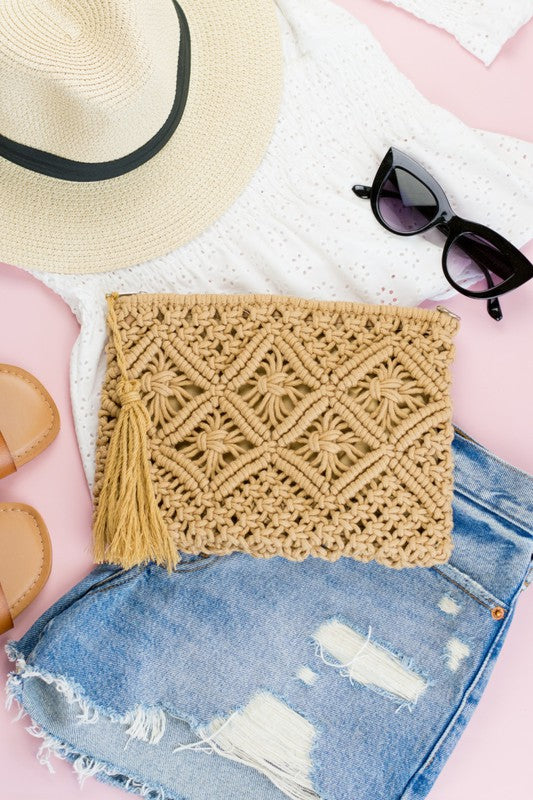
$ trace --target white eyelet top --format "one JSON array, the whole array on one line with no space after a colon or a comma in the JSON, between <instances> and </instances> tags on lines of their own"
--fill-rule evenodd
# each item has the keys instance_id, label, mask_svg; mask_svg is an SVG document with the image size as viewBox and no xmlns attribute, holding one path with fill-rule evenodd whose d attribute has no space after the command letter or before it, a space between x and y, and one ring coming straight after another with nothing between
<instances>
[{"instance_id":1,"label":"white eyelet top","mask_svg":"<svg viewBox=\"0 0 533 800\"><path fill-rule=\"evenodd\" d=\"M392 64L365 26L328 0L277 0L283 35L285 59L285 88L280 118L265 159L243 194L215 224L187 245L157 260L130 268L94 275L36 275L69 304L82 326L71 359L71 392L79 442L88 480L92 483L99 397L105 366L105 296L109 293L275 293L319 299L410 305L450 293L441 268L442 243L426 236L402 237L390 234L373 218L369 202L355 197L351 190L353 183L370 183L388 147L394 145L420 161L441 183L457 213L495 228L521 247L533 233L533 146L509 137L472 130L443 109L429 103Z\"/></svg>"},{"instance_id":2,"label":"white eyelet top","mask_svg":"<svg viewBox=\"0 0 533 800\"><path fill-rule=\"evenodd\" d=\"M487 66L491 64L507 41L525 24L533 17L533 0L387 0L424 20L444 29L453 35L461 45L482 61Z\"/></svg>"}]
</instances>

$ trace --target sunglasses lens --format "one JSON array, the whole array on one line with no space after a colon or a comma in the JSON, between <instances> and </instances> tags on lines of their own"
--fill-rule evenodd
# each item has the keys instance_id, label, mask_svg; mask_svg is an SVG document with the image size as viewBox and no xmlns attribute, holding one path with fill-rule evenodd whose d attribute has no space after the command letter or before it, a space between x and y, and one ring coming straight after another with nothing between
<instances>
[{"instance_id":1,"label":"sunglasses lens","mask_svg":"<svg viewBox=\"0 0 533 800\"><path fill-rule=\"evenodd\" d=\"M509 265L505 256L500 250L497 245L480 236L470 233L463 233L454 240L447 252L446 265L449 276L452 282L459 284L467 279L476 281L480 292L499 287L503 282L513 274L513 268Z\"/></svg>"},{"instance_id":2,"label":"sunglasses lens","mask_svg":"<svg viewBox=\"0 0 533 800\"><path fill-rule=\"evenodd\" d=\"M393 231L401 233L415 233L426 227L436 216L438 212L438 203L432 192L423 183L410 173L398 167L391 171L378 193L378 206L381 217L388 227Z\"/></svg>"}]
</instances>

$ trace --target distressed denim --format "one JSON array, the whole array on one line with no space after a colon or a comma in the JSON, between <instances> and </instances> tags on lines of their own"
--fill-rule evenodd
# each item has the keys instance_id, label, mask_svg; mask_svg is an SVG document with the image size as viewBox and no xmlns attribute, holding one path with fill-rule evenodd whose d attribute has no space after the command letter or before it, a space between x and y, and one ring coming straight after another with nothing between
<instances>
[{"instance_id":1,"label":"distressed denim","mask_svg":"<svg viewBox=\"0 0 533 800\"><path fill-rule=\"evenodd\" d=\"M8 679L8 694L32 720L30 731L41 739L38 758L48 764L53 753L71 761L82 782L89 775L155 800L272 800L321 798L325 800L418 800L426 796L477 704L506 635L518 597L526 585L532 557L533 480L459 434L455 438L454 551L450 563L436 568L395 570L344 558L334 563L313 559L298 564L281 559L262 560L238 553L225 557L187 557L171 575L153 564L127 571L101 565L50 609L19 642L7 646L17 670Z\"/></svg>"}]
</instances>

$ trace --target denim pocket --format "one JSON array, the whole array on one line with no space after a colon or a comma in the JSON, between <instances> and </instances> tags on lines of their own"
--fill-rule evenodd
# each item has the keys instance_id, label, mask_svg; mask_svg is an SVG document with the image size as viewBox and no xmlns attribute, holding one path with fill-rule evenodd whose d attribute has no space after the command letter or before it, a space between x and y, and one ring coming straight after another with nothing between
<instances>
[{"instance_id":1,"label":"denim pocket","mask_svg":"<svg viewBox=\"0 0 533 800\"><path fill-rule=\"evenodd\" d=\"M492 607L495 602L498 606L511 607L514 596L525 578L530 564L532 547L531 533L525 530L506 515L505 499L509 488L502 484L492 491L492 504L482 497L474 495L469 487L460 484L455 487L453 506L454 529L453 534L454 546L450 562L446 565L437 567L450 579L456 582L483 604Z\"/></svg>"},{"instance_id":2,"label":"denim pocket","mask_svg":"<svg viewBox=\"0 0 533 800\"><path fill-rule=\"evenodd\" d=\"M433 572L438 574L441 578L458 588L466 595L491 612L494 619L502 619L509 610L509 606L506 603L495 596L484 587L467 574L451 564L449 563L431 568Z\"/></svg>"}]
</instances>

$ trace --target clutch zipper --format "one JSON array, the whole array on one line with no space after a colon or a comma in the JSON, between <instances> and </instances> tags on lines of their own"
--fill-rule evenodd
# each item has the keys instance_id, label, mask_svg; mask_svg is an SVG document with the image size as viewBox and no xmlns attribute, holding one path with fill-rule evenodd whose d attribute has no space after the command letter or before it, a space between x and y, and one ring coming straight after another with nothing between
<instances>
[{"instance_id":1,"label":"clutch zipper","mask_svg":"<svg viewBox=\"0 0 533 800\"><path fill-rule=\"evenodd\" d=\"M457 321L461 321L461 317L447 308L443 306L439 305L436 309L438 311L444 313L449 316L457 320Z\"/></svg>"}]
</instances>

